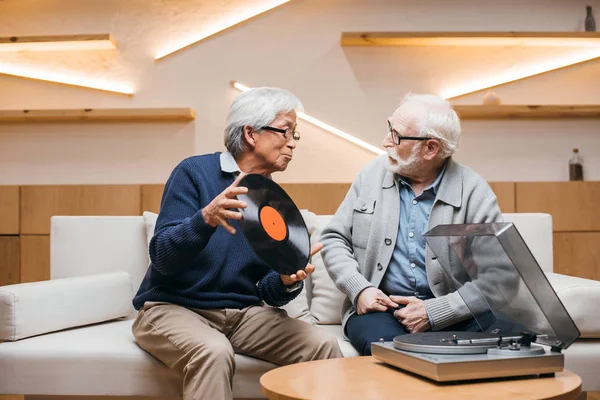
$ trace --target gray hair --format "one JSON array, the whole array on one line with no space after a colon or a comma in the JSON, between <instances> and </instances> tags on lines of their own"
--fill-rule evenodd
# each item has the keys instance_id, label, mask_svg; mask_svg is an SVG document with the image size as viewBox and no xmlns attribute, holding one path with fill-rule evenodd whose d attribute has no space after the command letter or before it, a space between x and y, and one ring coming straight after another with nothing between
<instances>
[{"instance_id":1,"label":"gray hair","mask_svg":"<svg viewBox=\"0 0 600 400\"><path fill-rule=\"evenodd\" d=\"M248 126L258 130L272 122L281 113L289 112L295 110L299 112L303 111L303 106L299 99L287 90L276 88L264 87L250 89L239 95L233 102L230 107L224 138L224 143L228 151L236 158L244 151L245 143L243 136L243 130L244 126Z\"/></svg>"},{"instance_id":2,"label":"gray hair","mask_svg":"<svg viewBox=\"0 0 600 400\"><path fill-rule=\"evenodd\" d=\"M402 108L401 113L405 118L414 120L417 136L438 138L440 142L440 157L445 158L450 157L458 148L461 131L460 121L458 116L448 101L439 96L428 94L416 94L408 93L402 100L396 112Z\"/></svg>"}]
</instances>

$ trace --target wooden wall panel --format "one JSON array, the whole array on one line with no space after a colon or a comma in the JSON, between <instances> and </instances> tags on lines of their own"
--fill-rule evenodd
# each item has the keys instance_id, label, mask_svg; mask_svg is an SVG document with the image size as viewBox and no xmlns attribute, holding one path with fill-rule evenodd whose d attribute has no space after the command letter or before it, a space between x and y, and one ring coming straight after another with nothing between
<instances>
[{"instance_id":1,"label":"wooden wall panel","mask_svg":"<svg viewBox=\"0 0 600 400\"><path fill-rule=\"evenodd\" d=\"M150 211L155 213L159 213L161 200L165 184L155 184L151 185L141 185L141 212Z\"/></svg>"},{"instance_id":2,"label":"wooden wall panel","mask_svg":"<svg viewBox=\"0 0 600 400\"><path fill-rule=\"evenodd\" d=\"M0 400L24 400L24 397L26 396L20 395L0 395Z\"/></svg>"},{"instance_id":3,"label":"wooden wall panel","mask_svg":"<svg viewBox=\"0 0 600 400\"><path fill-rule=\"evenodd\" d=\"M600 198L600 182L518 182L516 186L517 212L523 213L528 212L542 212L552 214L554 231L600 231L600 214L599 210Z\"/></svg>"},{"instance_id":4,"label":"wooden wall panel","mask_svg":"<svg viewBox=\"0 0 600 400\"><path fill-rule=\"evenodd\" d=\"M292 199L299 209L308 209L316 214L327 215L334 214L346 195L352 183L282 183L280 185Z\"/></svg>"},{"instance_id":5,"label":"wooden wall panel","mask_svg":"<svg viewBox=\"0 0 600 400\"><path fill-rule=\"evenodd\" d=\"M20 238L17 236L0 236L0 286L20 283Z\"/></svg>"},{"instance_id":6,"label":"wooden wall panel","mask_svg":"<svg viewBox=\"0 0 600 400\"><path fill-rule=\"evenodd\" d=\"M0 186L0 235L19 235L19 195L20 191L19 186Z\"/></svg>"},{"instance_id":7,"label":"wooden wall panel","mask_svg":"<svg viewBox=\"0 0 600 400\"><path fill-rule=\"evenodd\" d=\"M68 185L60 186L21 186L21 234L49 234L50 228L50 217L56 215L140 215L140 185Z\"/></svg>"},{"instance_id":8,"label":"wooden wall panel","mask_svg":"<svg viewBox=\"0 0 600 400\"><path fill-rule=\"evenodd\" d=\"M589 279L600 280L600 232L561 232L554 234L554 272L562 274L585 278Z\"/></svg>"},{"instance_id":9,"label":"wooden wall panel","mask_svg":"<svg viewBox=\"0 0 600 400\"><path fill-rule=\"evenodd\" d=\"M515 182L488 182L497 197L498 203L500 208L503 213L514 213L516 209L515 186Z\"/></svg>"},{"instance_id":10,"label":"wooden wall panel","mask_svg":"<svg viewBox=\"0 0 600 400\"><path fill-rule=\"evenodd\" d=\"M21 264L20 277L22 283L29 282L41 281L50 279L50 235L21 235Z\"/></svg>"},{"instance_id":11,"label":"wooden wall panel","mask_svg":"<svg viewBox=\"0 0 600 400\"><path fill-rule=\"evenodd\" d=\"M333 214L337 209L343 200L352 183L280 183L280 185L294 201L300 209L307 209L318 214ZM498 197L498 202L502 212L510 213L515 212L515 182L491 182L490 185ZM158 213L160 209L160 203L165 185L159 184L142 185L141 192L141 211L150 211Z\"/></svg>"}]
</instances>

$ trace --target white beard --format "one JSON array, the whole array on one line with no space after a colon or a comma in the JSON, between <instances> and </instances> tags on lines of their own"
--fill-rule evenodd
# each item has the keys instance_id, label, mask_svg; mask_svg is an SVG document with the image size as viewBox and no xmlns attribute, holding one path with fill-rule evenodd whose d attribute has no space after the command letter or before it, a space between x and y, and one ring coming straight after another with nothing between
<instances>
[{"instance_id":1,"label":"white beard","mask_svg":"<svg viewBox=\"0 0 600 400\"><path fill-rule=\"evenodd\" d=\"M389 157L386 161L385 168L390 171L396 174L404 176L410 176L415 174L424 164L424 160L420 159L418 155L419 150L420 146L415 146L412 150L410 156L406 160L402 160L395 150L394 148L387 148L387 152ZM391 158L396 162L394 163L389 159Z\"/></svg>"}]
</instances>

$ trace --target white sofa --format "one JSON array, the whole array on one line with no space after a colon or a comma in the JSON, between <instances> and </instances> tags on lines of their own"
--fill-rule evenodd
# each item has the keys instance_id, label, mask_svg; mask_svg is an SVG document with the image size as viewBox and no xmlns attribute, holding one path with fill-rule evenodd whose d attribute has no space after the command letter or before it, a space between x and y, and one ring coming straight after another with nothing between
<instances>
[{"instance_id":1,"label":"white sofa","mask_svg":"<svg viewBox=\"0 0 600 400\"><path fill-rule=\"evenodd\" d=\"M51 281L0 287L0 340L5 340L0 345L0 394L53 395L89 395L181 397L182 378L137 346L131 333L133 310L131 300L148 266L147 231L152 232L156 214L146 213L141 217L53 217L51 223ZM582 333L582 337L566 351L566 367L583 377L583 391L599 391L600 387L600 282L552 274L552 218L546 214L504 214L505 220L514 222ZM317 269L307 282L304 292L285 308L290 315L335 333L345 356L357 356L350 343L343 341L340 323L340 311L343 295L333 286L318 255L312 260ZM234 378L234 396L238 398L260 398L259 376L275 365L236 354L236 372ZM307 211L303 212L313 243L331 216L317 216Z\"/></svg>"}]
</instances>

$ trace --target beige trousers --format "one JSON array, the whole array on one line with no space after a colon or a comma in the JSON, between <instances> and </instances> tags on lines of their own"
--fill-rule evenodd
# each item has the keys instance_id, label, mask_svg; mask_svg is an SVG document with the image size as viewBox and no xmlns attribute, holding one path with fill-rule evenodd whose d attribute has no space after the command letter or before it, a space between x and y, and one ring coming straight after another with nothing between
<instances>
[{"instance_id":1,"label":"beige trousers","mask_svg":"<svg viewBox=\"0 0 600 400\"><path fill-rule=\"evenodd\" d=\"M313 360L343 357L336 338L327 332L302 321L289 318L284 310L269 307L253 306L242 309L218 309L212 310L190 309L167 303L153 303L147 302L140 311L132 327L133 334L139 346L160 360L169 367L183 373L183 400L212 399L232 399L232 381L235 370L234 352L283 365Z\"/></svg>"}]
</instances>

